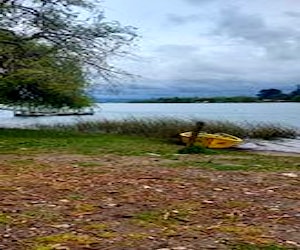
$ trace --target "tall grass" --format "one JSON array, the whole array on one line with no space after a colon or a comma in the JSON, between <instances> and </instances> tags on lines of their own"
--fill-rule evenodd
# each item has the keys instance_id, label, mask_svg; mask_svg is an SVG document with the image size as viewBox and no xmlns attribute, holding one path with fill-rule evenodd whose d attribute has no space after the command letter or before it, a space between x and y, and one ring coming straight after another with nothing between
<instances>
[{"instance_id":1,"label":"tall grass","mask_svg":"<svg viewBox=\"0 0 300 250\"><path fill-rule=\"evenodd\" d=\"M121 135L133 135L146 137L163 138L174 138L178 137L179 133L194 129L196 121L194 120L166 119L140 119L130 118L132 119L116 120L105 120L89 122L81 122L74 125L57 125L51 128L53 129L63 131L73 131L87 133L120 134ZM279 124L262 123L258 124L240 123L241 124L225 121L205 121L205 125L202 130L209 133L226 133L243 138L260 138L264 139L283 138L294 138L299 135L299 131L295 128L283 126ZM44 126L43 125L42 129L49 128Z\"/></svg>"}]
</instances>

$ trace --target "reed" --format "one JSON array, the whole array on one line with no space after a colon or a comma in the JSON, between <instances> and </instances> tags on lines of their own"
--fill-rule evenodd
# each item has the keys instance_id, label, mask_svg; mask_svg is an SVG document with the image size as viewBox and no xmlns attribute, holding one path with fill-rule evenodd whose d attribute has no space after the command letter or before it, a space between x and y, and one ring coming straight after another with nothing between
<instances>
[{"instance_id":1,"label":"reed","mask_svg":"<svg viewBox=\"0 0 300 250\"><path fill-rule=\"evenodd\" d=\"M196 121L194 120L166 119L143 119L129 118L131 119L115 120L107 120L82 122L72 125L58 125L52 126L51 129L63 131L69 131L87 133L117 134L124 135L132 135L145 137L162 138L169 138L169 139L178 137L179 133L194 129ZM210 133L226 133L243 138L259 138L263 139L286 138L296 138L299 134L299 129L285 126L280 124L262 123L258 124L242 123L235 123L227 121L204 121L205 125L203 131ZM49 129L50 127L40 126L40 129Z\"/></svg>"}]
</instances>

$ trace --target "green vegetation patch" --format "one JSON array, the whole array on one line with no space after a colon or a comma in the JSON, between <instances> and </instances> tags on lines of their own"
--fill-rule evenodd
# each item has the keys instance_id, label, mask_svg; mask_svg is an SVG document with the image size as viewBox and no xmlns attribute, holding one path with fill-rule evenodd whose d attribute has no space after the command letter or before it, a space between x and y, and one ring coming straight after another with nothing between
<instances>
[{"instance_id":1,"label":"green vegetation patch","mask_svg":"<svg viewBox=\"0 0 300 250\"><path fill-rule=\"evenodd\" d=\"M300 157L290 157L272 156L253 154L244 152L240 152L230 151L226 150L216 155L204 155L200 154L199 157L186 157L176 161L164 163L165 166L178 168L179 167L190 167L208 169L216 170L221 171L255 171L259 172L270 171L280 171L287 170L291 171L295 170L296 171L300 170L299 159Z\"/></svg>"},{"instance_id":2,"label":"green vegetation patch","mask_svg":"<svg viewBox=\"0 0 300 250\"><path fill-rule=\"evenodd\" d=\"M122 155L144 155L149 152L159 154L170 154L176 152L179 146L174 144L169 143L160 139L121 135L109 134L69 132L65 131L64 132L55 130L31 130L9 129L2 129L0 132L0 140L1 142L0 153L10 154L10 153L23 155L27 154L48 153L60 151L60 153L71 153L92 155L116 153Z\"/></svg>"},{"instance_id":3,"label":"green vegetation patch","mask_svg":"<svg viewBox=\"0 0 300 250\"><path fill-rule=\"evenodd\" d=\"M11 223L12 219L9 215L2 213L0 213L0 226L2 225L6 225L10 223Z\"/></svg>"},{"instance_id":4,"label":"green vegetation patch","mask_svg":"<svg viewBox=\"0 0 300 250\"><path fill-rule=\"evenodd\" d=\"M152 225L166 227L179 225L180 223L184 223L189 221L189 217L190 213L188 210L175 209L171 209L169 210L153 210L145 211L138 213L133 216L133 221L137 224L144 226L148 226Z\"/></svg>"},{"instance_id":5,"label":"green vegetation patch","mask_svg":"<svg viewBox=\"0 0 300 250\"><path fill-rule=\"evenodd\" d=\"M57 234L46 236L38 237L34 239L34 241L39 247L43 246L41 245L42 243L44 247L49 247L50 244L72 243L75 243L81 245L87 245L98 242L98 241L99 240L94 237L88 235L82 234L67 233L63 233L61 234ZM38 249L40 248L36 248L34 249Z\"/></svg>"},{"instance_id":6,"label":"green vegetation patch","mask_svg":"<svg viewBox=\"0 0 300 250\"><path fill-rule=\"evenodd\" d=\"M185 147L178 150L178 153L181 154L218 154L218 151L202 147L198 146L187 146L189 147Z\"/></svg>"}]
</instances>

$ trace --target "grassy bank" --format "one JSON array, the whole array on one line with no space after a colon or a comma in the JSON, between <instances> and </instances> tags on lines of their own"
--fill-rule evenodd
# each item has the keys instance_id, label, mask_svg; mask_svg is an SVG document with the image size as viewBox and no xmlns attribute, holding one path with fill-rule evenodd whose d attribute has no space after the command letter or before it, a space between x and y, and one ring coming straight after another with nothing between
<instances>
[{"instance_id":1,"label":"grassy bank","mask_svg":"<svg viewBox=\"0 0 300 250\"><path fill-rule=\"evenodd\" d=\"M93 122L83 122L73 125L58 125L50 128L63 131L72 131L88 133L116 134L121 135L132 135L145 137L162 138L169 139L178 137L179 133L194 129L196 121L194 120L159 119L126 119L122 120L108 120ZM219 121L205 121L205 125L203 131L210 133L226 133L243 138L259 138L263 139L286 138L295 138L300 132L295 128L284 126L279 124L263 123L258 124L225 122Z\"/></svg>"},{"instance_id":2,"label":"grassy bank","mask_svg":"<svg viewBox=\"0 0 300 250\"><path fill-rule=\"evenodd\" d=\"M122 155L142 155L148 152L154 151L155 153L168 154L176 151L179 146L161 139L155 138L148 138L126 135L108 134L90 133L74 131L60 131L49 129L34 130L12 129L0 129L0 153L4 153L25 154L30 153L34 154L54 152L69 153L88 154L93 155L114 153Z\"/></svg>"},{"instance_id":3,"label":"grassy bank","mask_svg":"<svg viewBox=\"0 0 300 250\"><path fill-rule=\"evenodd\" d=\"M164 138L147 138L143 136L131 135L107 134L91 133L70 131L42 130L0 129L0 154L31 155L50 153L90 155L99 155L114 154L124 156L158 156L171 161L165 166L178 168L183 165L198 168L221 170L272 171L287 170L298 170L297 157L292 157L288 160L281 157L271 157L263 155L253 154L240 150L224 149L220 150L205 150L201 154L205 157L190 156L186 158L179 155L177 153L185 147L175 141L171 141Z\"/></svg>"}]
</instances>

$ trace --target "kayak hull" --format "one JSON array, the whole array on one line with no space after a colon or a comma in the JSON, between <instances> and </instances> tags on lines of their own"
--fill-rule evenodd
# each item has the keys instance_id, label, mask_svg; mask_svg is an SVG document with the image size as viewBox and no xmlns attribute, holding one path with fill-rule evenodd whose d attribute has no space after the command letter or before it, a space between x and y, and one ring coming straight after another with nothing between
<instances>
[{"instance_id":1,"label":"kayak hull","mask_svg":"<svg viewBox=\"0 0 300 250\"><path fill-rule=\"evenodd\" d=\"M236 146L242 142L243 140L237 137L228 134L220 133L213 134L205 133L199 133L194 143L195 146L201 146L207 148L228 148ZM185 132L180 134L181 139L183 143L188 144L192 135L192 132Z\"/></svg>"}]
</instances>

